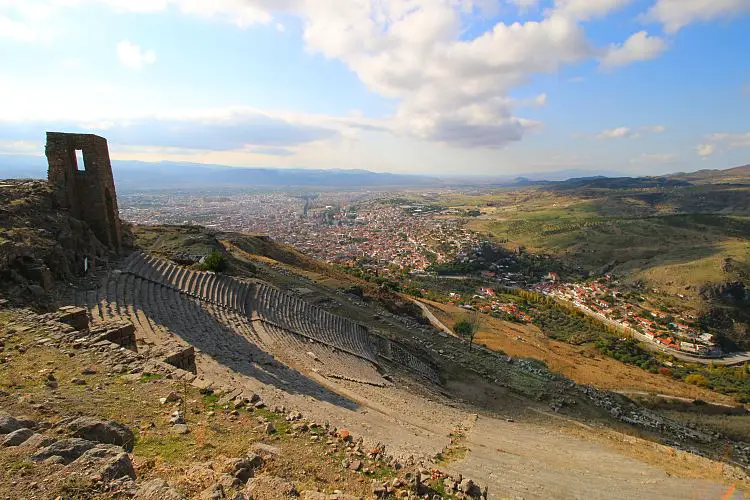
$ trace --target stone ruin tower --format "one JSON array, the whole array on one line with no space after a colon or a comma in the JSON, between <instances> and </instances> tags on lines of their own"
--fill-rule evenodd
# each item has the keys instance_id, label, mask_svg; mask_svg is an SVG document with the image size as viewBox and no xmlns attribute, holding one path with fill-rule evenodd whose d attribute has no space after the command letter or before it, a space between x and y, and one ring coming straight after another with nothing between
<instances>
[{"instance_id":1,"label":"stone ruin tower","mask_svg":"<svg viewBox=\"0 0 750 500\"><path fill-rule=\"evenodd\" d=\"M47 132L46 153L48 161L48 181L52 185L59 203L70 211L72 216L88 223L99 240L113 249L118 250L122 244L121 227L111 164L106 139L92 134L80 134Z\"/></svg>"}]
</instances>

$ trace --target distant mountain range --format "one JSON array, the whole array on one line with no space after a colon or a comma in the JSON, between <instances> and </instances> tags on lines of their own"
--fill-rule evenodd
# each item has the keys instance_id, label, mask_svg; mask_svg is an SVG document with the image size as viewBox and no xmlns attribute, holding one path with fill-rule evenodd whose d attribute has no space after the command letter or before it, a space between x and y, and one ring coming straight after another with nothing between
<instances>
[{"instance_id":1,"label":"distant mountain range","mask_svg":"<svg viewBox=\"0 0 750 500\"><path fill-rule=\"evenodd\" d=\"M294 168L251 168L176 162L147 162L112 160L113 171L118 190L122 192L149 190L235 189L270 188L340 188L415 186L443 186L443 181L433 177L417 175L378 173L365 170L310 169ZM0 178L47 178L46 158L0 154Z\"/></svg>"},{"instance_id":2,"label":"distant mountain range","mask_svg":"<svg viewBox=\"0 0 750 500\"><path fill-rule=\"evenodd\" d=\"M559 188L592 187L612 188L631 187L664 187L684 185L692 183L747 183L750 178L750 165L723 170L703 170L696 172L654 177L628 177L616 172L608 172L604 175L591 176L591 171L572 169L529 174L522 176L435 176L383 173L360 170L243 167L233 167L182 162L148 162L113 160L112 164L118 191L129 192L153 190L193 190L222 189L245 190L251 189L328 188L348 189L361 188L474 186L493 187L542 185ZM0 178L45 178L47 174L46 158L21 155L0 155Z\"/></svg>"}]
</instances>

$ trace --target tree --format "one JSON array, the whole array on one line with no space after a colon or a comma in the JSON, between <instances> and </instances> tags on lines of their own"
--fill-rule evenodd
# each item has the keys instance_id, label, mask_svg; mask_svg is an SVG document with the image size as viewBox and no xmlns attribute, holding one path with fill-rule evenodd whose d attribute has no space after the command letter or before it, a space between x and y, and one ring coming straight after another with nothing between
<instances>
[{"instance_id":1,"label":"tree","mask_svg":"<svg viewBox=\"0 0 750 500\"><path fill-rule=\"evenodd\" d=\"M205 257L201 265L201 269L216 272L221 272L225 270L227 266L227 262L225 258L221 253L215 251Z\"/></svg>"},{"instance_id":2,"label":"tree","mask_svg":"<svg viewBox=\"0 0 750 500\"><path fill-rule=\"evenodd\" d=\"M479 312L475 311L470 314L468 314L457 321L454 325L454 329L455 333L469 342L469 349L473 345L474 339L481 326L481 317Z\"/></svg>"}]
</instances>

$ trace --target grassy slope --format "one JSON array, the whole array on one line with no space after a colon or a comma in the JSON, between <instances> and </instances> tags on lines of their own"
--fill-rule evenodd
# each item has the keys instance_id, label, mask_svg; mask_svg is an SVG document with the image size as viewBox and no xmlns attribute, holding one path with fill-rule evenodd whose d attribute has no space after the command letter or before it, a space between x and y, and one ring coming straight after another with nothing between
<instances>
[{"instance_id":1,"label":"grassy slope","mask_svg":"<svg viewBox=\"0 0 750 500\"><path fill-rule=\"evenodd\" d=\"M700 307L699 291L704 284L738 280L750 275L750 206L750 188L734 186L700 186L646 192L634 191L578 189L570 191L533 188L521 193L500 192L493 197L484 196L476 200L466 197L450 200L468 206L472 203L485 206L483 216L470 222L472 229L488 234L510 246L523 246L532 251L555 255L572 267L595 273L613 272L635 280L641 279L669 294L682 294L689 297L689 307ZM727 257L733 259L733 267L725 272L721 265ZM683 213L687 210L712 213Z\"/></svg>"},{"instance_id":2,"label":"grassy slope","mask_svg":"<svg viewBox=\"0 0 750 500\"><path fill-rule=\"evenodd\" d=\"M572 346L566 343L548 339L535 325L523 325L500 320L489 316L483 316L482 325L476 337L476 342L494 350L500 350L509 355L539 359L545 362L551 370L562 374L579 383L590 384L603 389L621 391L631 390L657 393L734 405L732 398L726 395L691 385L659 375L650 373L637 367L625 364L601 354L593 346ZM440 320L451 326L460 318L465 315L465 311L458 307L430 302L433 311Z\"/></svg>"}]
</instances>

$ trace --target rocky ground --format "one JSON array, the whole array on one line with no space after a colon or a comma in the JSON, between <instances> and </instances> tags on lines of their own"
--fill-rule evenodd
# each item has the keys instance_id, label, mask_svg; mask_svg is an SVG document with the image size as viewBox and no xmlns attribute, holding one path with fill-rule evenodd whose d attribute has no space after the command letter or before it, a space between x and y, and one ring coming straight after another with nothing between
<instances>
[{"instance_id":1,"label":"rocky ground","mask_svg":"<svg viewBox=\"0 0 750 500\"><path fill-rule=\"evenodd\" d=\"M84 269L84 261L88 256L88 265L93 266L96 261L105 262L109 257L109 251L95 237L87 224L71 217L57 205L48 184L44 181L26 180L0 180L0 293L18 304L33 302L44 303L49 302L49 293L53 288L55 280L66 281Z\"/></svg>"},{"instance_id":2,"label":"rocky ground","mask_svg":"<svg viewBox=\"0 0 750 500\"><path fill-rule=\"evenodd\" d=\"M306 498L360 498L366 496L415 497L419 495L481 496L481 489L459 473L447 474L411 460L394 459L382 444L369 445L346 429L325 422L305 420L300 412L268 405L258 395L224 388L208 389L185 372L57 322L54 314L38 316L28 311L0 310L2 353L0 368L2 413L0 417L0 462L4 471L0 481L0 495L15 499L22 490L25 498L277 498L295 496Z\"/></svg>"},{"instance_id":3,"label":"rocky ground","mask_svg":"<svg viewBox=\"0 0 750 500\"><path fill-rule=\"evenodd\" d=\"M163 333L179 345L200 343L198 348L182 350L176 357L159 349L155 339L136 338L131 327L80 322L74 312L38 313L75 289L94 290L118 268L118 258L99 247L84 225L55 210L44 182L2 181L0 185L0 390L0 497L12 498L333 498L400 497L578 498L588 496L626 498L739 498L746 489L750 447L694 425L680 425L617 395L571 382L532 360L502 356L485 349L468 349L463 342L424 324L393 300L348 292L351 284L315 265L300 269L267 256L257 260L247 251L226 250L234 259L230 269L267 281L329 311L365 324L374 332L395 340L439 366L442 381L438 384L382 362L391 385L382 387L326 377L307 368L283 352L257 353L258 347L244 341L246 353L230 342L210 343L190 324ZM100 265L76 282L69 275L84 255L99 256ZM35 303L37 312L20 308ZM179 238L170 248L182 248Z\"/></svg>"}]
</instances>

